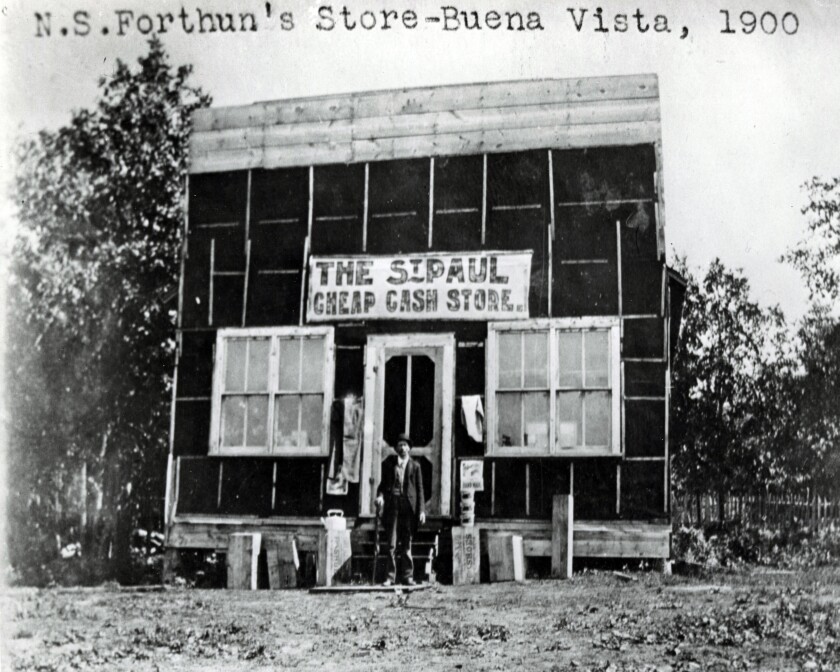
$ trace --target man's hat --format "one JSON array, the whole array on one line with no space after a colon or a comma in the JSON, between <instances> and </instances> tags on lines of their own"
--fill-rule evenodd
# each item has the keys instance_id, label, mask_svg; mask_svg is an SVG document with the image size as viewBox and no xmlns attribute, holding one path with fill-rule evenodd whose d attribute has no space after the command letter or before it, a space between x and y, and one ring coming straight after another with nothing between
<instances>
[{"instance_id":1,"label":"man's hat","mask_svg":"<svg viewBox=\"0 0 840 672\"><path fill-rule=\"evenodd\" d=\"M413 447L412 441L409 435L404 433L397 436L396 442L397 444L402 441L408 443L409 447Z\"/></svg>"}]
</instances>

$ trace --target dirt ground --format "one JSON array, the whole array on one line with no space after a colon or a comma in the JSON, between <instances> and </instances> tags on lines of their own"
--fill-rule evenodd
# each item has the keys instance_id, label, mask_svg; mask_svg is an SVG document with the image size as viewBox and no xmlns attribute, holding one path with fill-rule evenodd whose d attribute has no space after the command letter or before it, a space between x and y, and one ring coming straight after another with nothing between
<instances>
[{"instance_id":1,"label":"dirt ground","mask_svg":"<svg viewBox=\"0 0 840 672\"><path fill-rule=\"evenodd\" d=\"M438 586L406 596L392 593L317 596L302 590L249 592L177 588L142 593L108 586L96 589L9 589L0 593L5 645L3 670L201 670L250 671L294 668L328 670L732 670L840 670L840 568L791 571L755 570L691 578L636 572L629 581L609 572L585 572L568 581L539 581L460 587Z\"/></svg>"}]
</instances>

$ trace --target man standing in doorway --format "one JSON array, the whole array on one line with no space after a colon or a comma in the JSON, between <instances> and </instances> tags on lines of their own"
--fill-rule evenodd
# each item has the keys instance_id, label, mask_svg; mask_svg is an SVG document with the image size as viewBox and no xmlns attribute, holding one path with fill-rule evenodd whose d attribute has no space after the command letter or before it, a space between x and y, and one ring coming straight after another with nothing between
<instances>
[{"instance_id":1,"label":"man standing in doorway","mask_svg":"<svg viewBox=\"0 0 840 672\"><path fill-rule=\"evenodd\" d=\"M408 585L414 585L411 549L412 538L418 524L425 524L425 500L421 468L409 455L412 444L409 435L402 434L397 437L396 454L388 457L383 461L380 481L375 502L378 510L384 509L383 522L388 541L388 575L384 585L393 585L396 580L398 567L401 571L402 582ZM399 564L397 561L399 547Z\"/></svg>"}]
</instances>

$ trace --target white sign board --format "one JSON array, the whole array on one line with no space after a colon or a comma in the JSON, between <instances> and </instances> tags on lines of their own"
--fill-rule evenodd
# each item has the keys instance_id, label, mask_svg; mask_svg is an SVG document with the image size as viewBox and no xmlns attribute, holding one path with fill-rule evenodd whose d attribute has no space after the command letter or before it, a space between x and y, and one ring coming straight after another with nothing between
<instances>
[{"instance_id":1,"label":"white sign board","mask_svg":"<svg viewBox=\"0 0 840 672\"><path fill-rule=\"evenodd\" d=\"M353 321L358 320L520 320L529 318L528 299L532 251L505 252L479 251L459 253L431 253L389 256L310 256L307 310L307 322Z\"/></svg>"},{"instance_id":2,"label":"white sign board","mask_svg":"<svg viewBox=\"0 0 840 672\"><path fill-rule=\"evenodd\" d=\"M467 491L484 491L483 468L483 460L462 460L460 463L460 488L462 492Z\"/></svg>"}]
</instances>

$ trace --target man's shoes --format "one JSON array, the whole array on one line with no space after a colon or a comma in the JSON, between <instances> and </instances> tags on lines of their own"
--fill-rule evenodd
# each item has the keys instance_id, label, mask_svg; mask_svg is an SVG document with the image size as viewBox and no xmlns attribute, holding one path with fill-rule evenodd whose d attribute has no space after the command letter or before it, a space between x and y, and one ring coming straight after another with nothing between
<instances>
[{"instance_id":1,"label":"man's shoes","mask_svg":"<svg viewBox=\"0 0 840 672\"><path fill-rule=\"evenodd\" d=\"M414 586L416 585L416 581L411 577L407 577L409 578L405 579L404 584L408 586Z\"/></svg>"},{"instance_id":2,"label":"man's shoes","mask_svg":"<svg viewBox=\"0 0 840 672\"><path fill-rule=\"evenodd\" d=\"M386 579L381 585L384 587L390 587L394 585L394 581L390 579Z\"/></svg>"}]
</instances>

